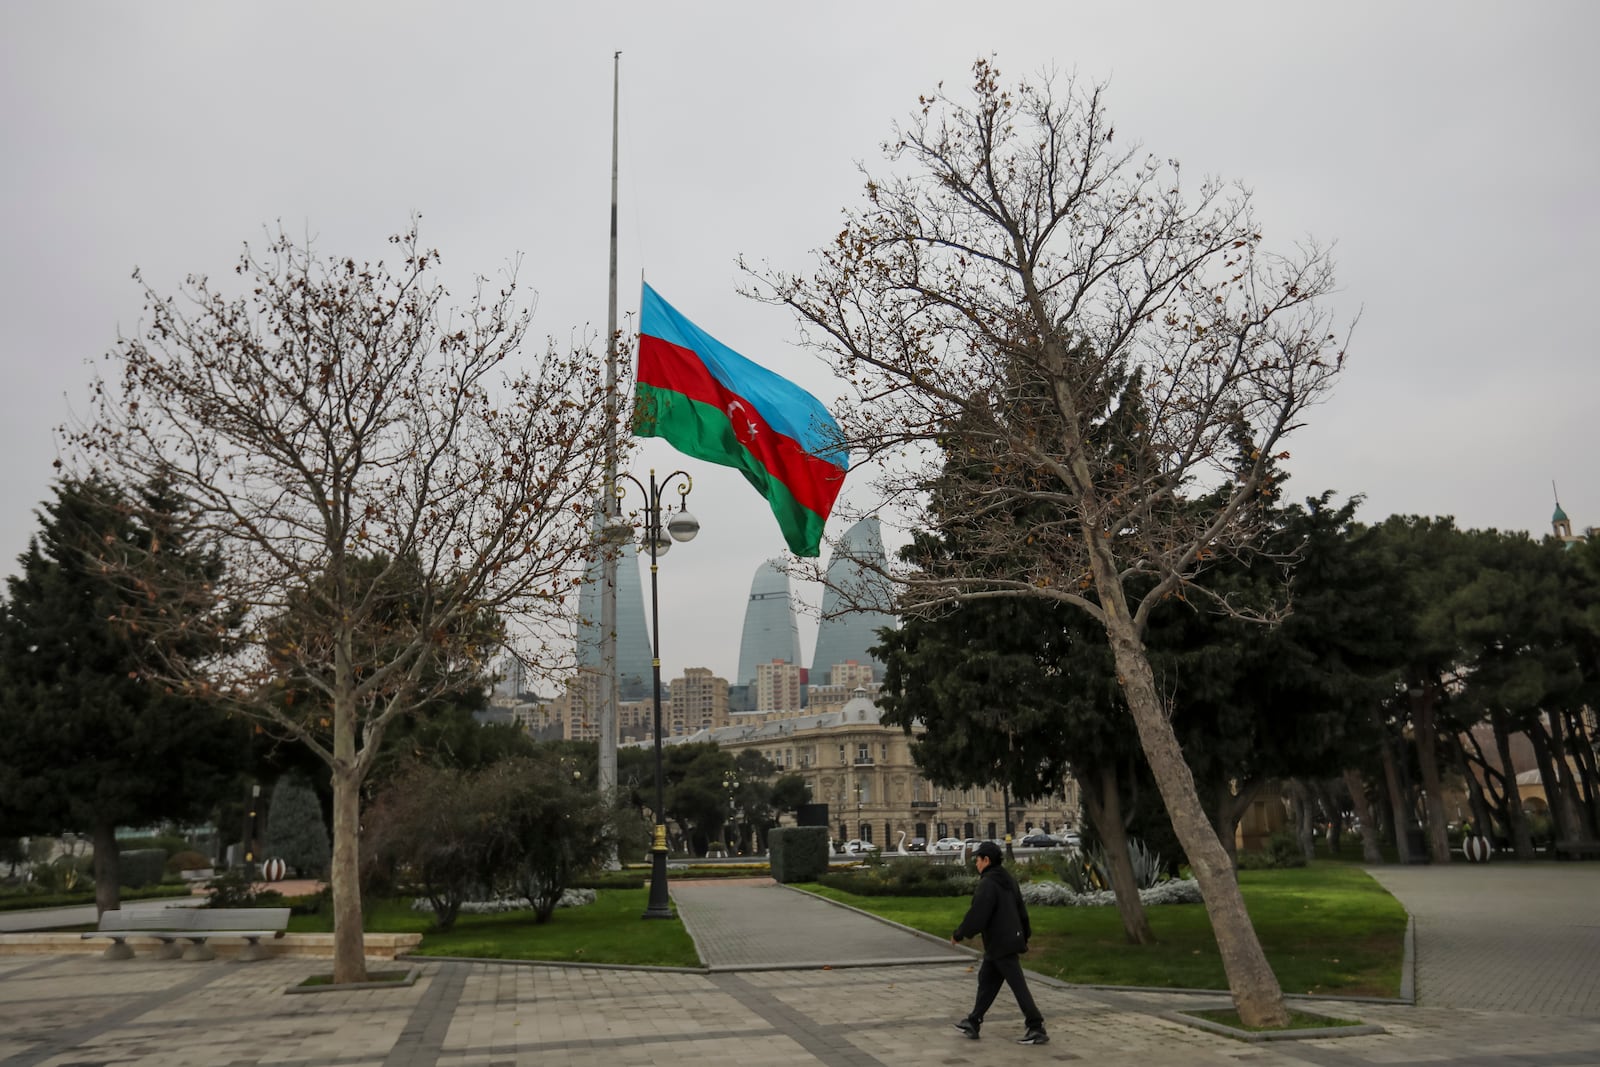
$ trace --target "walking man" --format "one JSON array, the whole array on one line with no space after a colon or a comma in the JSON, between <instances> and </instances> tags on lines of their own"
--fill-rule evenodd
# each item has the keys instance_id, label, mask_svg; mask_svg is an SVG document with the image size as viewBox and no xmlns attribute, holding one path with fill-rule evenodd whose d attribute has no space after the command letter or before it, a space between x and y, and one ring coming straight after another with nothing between
<instances>
[{"instance_id":1,"label":"walking man","mask_svg":"<svg viewBox=\"0 0 1600 1067\"><path fill-rule=\"evenodd\" d=\"M974 850L975 864L980 876L969 911L950 939L952 944L981 933L984 941L984 958L978 972L976 1001L970 1014L953 1025L969 1038L978 1040L983 1019L1003 984L1009 985L1023 1015L1027 1031L1017 1043L1041 1046L1049 1041L1040 1012L1030 993L1018 955L1026 950L1031 931L1027 910L1016 881L1004 868L1001 848L992 841L983 841Z\"/></svg>"}]
</instances>

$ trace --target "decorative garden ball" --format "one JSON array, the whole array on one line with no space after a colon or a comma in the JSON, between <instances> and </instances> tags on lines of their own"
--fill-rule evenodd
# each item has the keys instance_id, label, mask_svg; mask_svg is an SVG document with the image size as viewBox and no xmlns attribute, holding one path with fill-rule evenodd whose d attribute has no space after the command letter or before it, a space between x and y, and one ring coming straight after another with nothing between
<instances>
[{"instance_id":1,"label":"decorative garden ball","mask_svg":"<svg viewBox=\"0 0 1600 1067\"><path fill-rule=\"evenodd\" d=\"M284 878L287 872L286 862L280 858L270 858L262 863L262 874L264 879L269 882L278 882Z\"/></svg>"},{"instance_id":2,"label":"decorative garden ball","mask_svg":"<svg viewBox=\"0 0 1600 1067\"><path fill-rule=\"evenodd\" d=\"M1463 853L1470 862L1487 862L1493 851L1488 838L1481 836L1470 836L1463 839Z\"/></svg>"}]
</instances>

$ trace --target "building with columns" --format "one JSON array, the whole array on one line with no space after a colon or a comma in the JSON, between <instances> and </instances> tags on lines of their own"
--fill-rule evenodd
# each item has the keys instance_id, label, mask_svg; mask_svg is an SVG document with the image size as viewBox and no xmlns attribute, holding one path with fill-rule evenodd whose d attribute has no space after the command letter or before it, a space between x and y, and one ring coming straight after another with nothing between
<instances>
[{"instance_id":1,"label":"building with columns","mask_svg":"<svg viewBox=\"0 0 1600 1067\"><path fill-rule=\"evenodd\" d=\"M779 774L799 774L810 788L813 802L828 805L830 834L836 841L861 837L891 852L901 839L923 838L930 842L944 836L1004 839L1006 799L1000 788L942 789L923 779L911 756L911 739L901 728L881 722L881 712L863 687L837 710L796 714L734 716L736 723L673 739L669 743L712 741L731 753L756 750L777 767ZM1010 803L1012 824L1017 837L1030 827L1049 829L1076 826L1079 808L1075 784L1069 784L1063 794L1038 801Z\"/></svg>"}]
</instances>

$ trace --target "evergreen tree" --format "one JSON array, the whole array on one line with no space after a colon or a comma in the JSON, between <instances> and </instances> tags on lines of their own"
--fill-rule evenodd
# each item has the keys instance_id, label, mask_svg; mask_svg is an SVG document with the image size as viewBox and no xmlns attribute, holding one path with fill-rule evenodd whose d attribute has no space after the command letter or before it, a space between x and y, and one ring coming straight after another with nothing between
<instances>
[{"instance_id":1,"label":"evergreen tree","mask_svg":"<svg viewBox=\"0 0 1600 1067\"><path fill-rule=\"evenodd\" d=\"M273 789L268 810L265 855L282 860L302 876L321 876L326 870L331 854L330 842L321 804L309 784L297 775L285 775L278 780Z\"/></svg>"},{"instance_id":2,"label":"evergreen tree","mask_svg":"<svg viewBox=\"0 0 1600 1067\"><path fill-rule=\"evenodd\" d=\"M11 822L37 833L90 832L95 845L96 903L101 912L120 906L115 827L202 816L227 786L246 752L246 728L202 695L180 692L151 680L150 662L174 650L155 646L145 631L127 621L136 602L141 612L205 611L205 606L164 603L137 570L123 570L114 557L129 551L144 560L141 567L194 575L194 588L217 573L215 563L188 548L180 502L158 488L145 492L138 511L150 521L136 521L124 492L103 480L62 480L40 514L41 529L22 556L0 616L0 735L6 739L0 766L0 803ZM216 650L216 641L187 638L183 655Z\"/></svg>"}]
</instances>

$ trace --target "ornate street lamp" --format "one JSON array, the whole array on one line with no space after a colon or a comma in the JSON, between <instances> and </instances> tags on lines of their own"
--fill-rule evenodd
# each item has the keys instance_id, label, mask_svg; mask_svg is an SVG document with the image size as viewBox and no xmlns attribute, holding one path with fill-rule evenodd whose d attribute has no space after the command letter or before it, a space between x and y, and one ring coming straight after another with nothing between
<instances>
[{"instance_id":1,"label":"ornate street lamp","mask_svg":"<svg viewBox=\"0 0 1600 1067\"><path fill-rule=\"evenodd\" d=\"M729 829L738 830L737 817L736 795L740 786L740 782L736 771L725 772L722 782L723 787L728 797L728 822L725 826L723 835L724 844L729 851L733 851L733 843L729 835Z\"/></svg>"},{"instance_id":2,"label":"ornate street lamp","mask_svg":"<svg viewBox=\"0 0 1600 1067\"><path fill-rule=\"evenodd\" d=\"M646 498L644 537L650 560L650 581L654 715L655 814L651 884L648 904L642 919L672 919L666 874L667 842L664 818L664 786L663 782L660 635L657 574L659 557L670 549L672 541L689 542L699 533L699 522L687 511L684 500L692 489L692 478L684 471L675 471L658 481L652 468L647 486L629 474L619 472L615 492L619 501L625 496L626 487L619 483L624 480L639 488ZM679 509L663 522L662 495L677 478L682 478ZM607 528L607 539L622 543L632 536L632 526L616 521Z\"/></svg>"}]
</instances>

